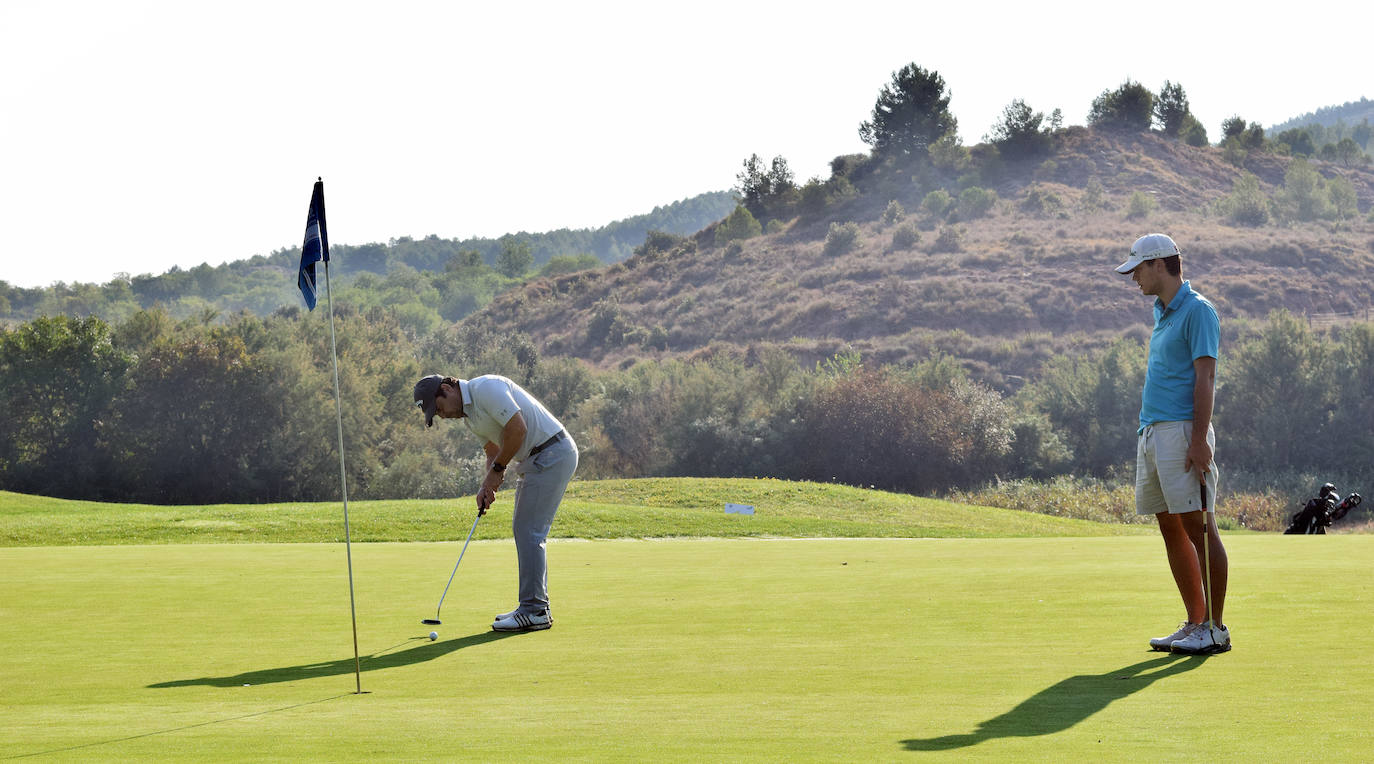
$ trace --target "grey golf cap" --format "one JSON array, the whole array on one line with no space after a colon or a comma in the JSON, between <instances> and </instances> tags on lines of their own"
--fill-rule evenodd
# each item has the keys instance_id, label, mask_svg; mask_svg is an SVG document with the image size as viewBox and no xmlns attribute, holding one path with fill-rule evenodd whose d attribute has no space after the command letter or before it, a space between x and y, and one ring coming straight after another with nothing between
<instances>
[{"instance_id":1,"label":"grey golf cap","mask_svg":"<svg viewBox=\"0 0 1374 764\"><path fill-rule=\"evenodd\" d=\"M435 397L440 388L443 377L437 374L433 374L424 377L417 382L414 387L414 398L416 405L422 409L425 415L425 422L427 427L432 426L432 420L436 412L436 405Z\"/></svg>"},{"instance_id":2,"label":"grey golf cap","mask_svg":"<svg viewBox=\"0 0 1374 764\"><path fill-rule=\"evenodd\" d=\"M1127 260L1115 269L1118 273L1129 274L1145 261L1177 255L1181 255L1181 251L1171 237L1160 232L1143 236L1136 240L1131 249L1130 255Z\"/></svg>"}]
</instances>

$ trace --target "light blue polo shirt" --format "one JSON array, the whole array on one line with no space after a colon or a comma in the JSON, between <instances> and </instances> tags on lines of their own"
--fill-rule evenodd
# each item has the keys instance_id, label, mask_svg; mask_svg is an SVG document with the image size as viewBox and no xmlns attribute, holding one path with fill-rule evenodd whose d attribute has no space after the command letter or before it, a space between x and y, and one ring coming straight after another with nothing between
<instances>
[{"instance_id":1,"label":"light blue polo shirt","mask_svg":"<svg viewBox=\"0 0 1374 764\"><path fill-rule=\"evenodd\" d=\"M1169 421L1191 421L1194 417L1193 399L1196 373L1192 362L1203 357L1219 358L1219 317L1212 303L1192 289L1189 281L1185 281L1167 307L1157 298L1154 305L1155 324L1152 332L1143 391L1138 434L1151 424Z\"/></svg>"}]
</instances>

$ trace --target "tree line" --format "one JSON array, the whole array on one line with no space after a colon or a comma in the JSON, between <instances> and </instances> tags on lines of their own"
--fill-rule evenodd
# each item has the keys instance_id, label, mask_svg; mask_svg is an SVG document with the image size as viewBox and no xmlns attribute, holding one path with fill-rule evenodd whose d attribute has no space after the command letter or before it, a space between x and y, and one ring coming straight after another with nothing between
<instances>
[{"instance_id":1,"label":"tree line","mask_svg":"<svg viewBox=\"0 0 1374 764\"><path fill-rule=\"evenodd\" d=\"M350 496L361 498L453 497L474 492L483 471L482 451L463 428L446 422L426 430L411 401L411 385L423 373L504 374L529 387L566 423L583 450L583 478L662 476L762 476L847 483L921 494L976 487L990 480L1078 475L1121 479L1129 475L1146 349L1130 337L1098 352L1054 357L1013 396L972 381L953 359L937 354L918 364L876 367L850 351L805 368L782 346L763 345L744 351L598 371L575 359L542 357L531 339L464 325L446 326L413 339L389 311L343 303L336 314ZM181 504L337 499L340 488L326 317L288 308L265 318L242 313L225 322L173 319L163 311L141 311L114 325L94 317L42 317L0 331L0 489L72 498ZM1374 323L1354 324L1318 333L1290 314L1277 313L1261 324L1237 323L1221 358L1217 407L1218 459L1230 488L1310 490L1313 481L1368 487L1374 466Z\"/></svg>"},{"instance_id":2,"label":"tree line","mask_svg":"<svg viewBox=\"0 0 1374 764\"><path fill-rule=\"evenodd\" d=\"M379 287L394 297L406 286L424 281L444 298L444 305L427 309L417 296L404 299L421 330L442 320L454 321L486 304L496 293L529 279L596 267L626 259L652 230L688 235L720 219L736 205L731 191L717 191L656 207L652 211L593 229L562 229L540 233L512 232L497 238L444 239L434 235L421 238L406 237L359 245L333 244L331 253L343 265L334 275L338 289ZM106 283L60 283L38 288L22 288L0 280L0 320L19 321L43 315L98 315L110 320L122 320L139 311L161 306L178 319L199 316L209 311L229 315L243 310L265 316L284 306L301 305L293 275L301 258L299 246L216 266L202 264L185 270L176 266L161 274L121 275Z\"/></svg>"}]
</instances>

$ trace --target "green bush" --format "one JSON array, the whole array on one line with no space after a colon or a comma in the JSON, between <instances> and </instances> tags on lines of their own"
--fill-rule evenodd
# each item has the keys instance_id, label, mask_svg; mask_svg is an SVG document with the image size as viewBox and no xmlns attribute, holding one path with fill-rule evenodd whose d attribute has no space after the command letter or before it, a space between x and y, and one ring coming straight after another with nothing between
<instances>
[{"instance_id":1,"label":"green bush","mask_svg":"<svg viewBox=\"0 0 1374 764\"><path fill-rule=\"evenodd\" d=\"M1250 226L1263 226L1269 221L1271 203L1267 195L1260 189L1258 180L1254 175L1247 173L1234 182L1232 192L1218 203L1218 211L1231 223Z\"/></svg>"},{"instance_id":2,"label":"green bush","mask_svg":"<svg viewBox=\"0 0 1374 764\"><path fill-rule=\"evenodd\" d=\"M913 222L905 222L897 227L894 231L892 237L892 245L894 250L908 250L915 246L920 240L920 234Z\"/></svg>"},{"instance_id":3,"label":"green bush","mask_svg":"<svg viewBox=\"0 0 1374 764\"><path fill-rule=\"evenodd\" d=\"M891 200L885 209L882 218L884 224L891 225L903 219L906 213L902 205L897 200Z\"/></svg>"},{"instance_id":4,"label":"green bush","mask_svg":"<svg viewBox=\"0 0 1374 764\"><path fill-rule=\"evenodd\" d=\"M939 217L945 214L950 208L953 203L953 199L948 192L942 189L937 189L928 193L924 198L921 205L932 217Z\"/></svg>"},{"instance_id":5,"label":"green bush","mask_svg":"<svg viewBox=\"0 0 1374 764\"><path fill-rule=\"evenodd\" d=\"M1027 190L1026 195L1020 206L1022 210L1030 214L1042 216L1050 216L1057 215L1063 208L1063 200L1055 193L1039 186L1033 186Z\"/></svg>"},{"instance_id":6,"label":"green bush","mask_svg":"<svg viewBox=\"0 0 1374 764\"><path fill-rule=\"evenodd\" d=\"M1155 199L1150 195L1140 191L1137 191L1132 193L1128 203L1127 214L1127 219L1137 220L1146 218L1155 210L1157 203Z\"/></svg>"},{"instance_id":7,"label":"green bush","mask_svg":"<svg viewBox=\"0 0 1374 764\"><path fill-rule=\"evenodd\" d=\"M1336 212L1326 188L1326 180L1306 160L1298 159L1293 161L1285 172L1283 188L1279 196L1279 205L1286 220L1305 222L1335 217Z\"/></svg>"},{"instance_id":8,"label":"green bush","mask_svg":"<svg viewBox=\"0 0 1374 764\"><path fill-rule=\"evenodd\" d=\"M726 244L732 241L747 239L760 235L762 231L762 226L750 211L741 204L723 221L719 225L716 230L716 244Z\"/></svg>"},{"instance_id":9,"label":"green bush","mask_svg":"<svg viewBox=\"0 0 1374 764\"><path fill-rule=\"evenodd\" d=\"M844 254L855 248L859 242L859 226L853 222L841 223L831 223L825 240L824 253L829 256L836 256Z\"/></svg>"},{"instance_id":10,"label":"green bush","mask_svg":"<svg viewBox=\"0 0 1374 764\"><path fill-rule=\"evenodd\" d=\"M996 192L988 190L975 186L966 189L959 195L959 212L965 218L972 219L984 216L991 210L997 200Z\"/></svg>"}]
</instances>

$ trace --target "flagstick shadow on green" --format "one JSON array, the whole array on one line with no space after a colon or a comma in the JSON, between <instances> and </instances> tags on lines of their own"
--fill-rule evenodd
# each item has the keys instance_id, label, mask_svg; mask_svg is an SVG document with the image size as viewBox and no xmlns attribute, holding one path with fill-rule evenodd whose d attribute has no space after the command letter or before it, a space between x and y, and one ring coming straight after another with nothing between
<instances>
[{"instance_id":1,"label":"flagstick shadow on green","mask_svg":"<svg viewBox=\"0 0 1374 764\"><path fill-rule=\"evenodd\" d=\"M1159 679L1192 670L1202 665L1206 657L1168 655L1100 674L1069 677L1041 691L1006 713L980 723L977 730L972 733L902 741L904 748L913 751L940 751L972 746L995 738L1043 736L1064 731L1104 709L1113 702L1140 691Z\"/></svg>"},{"instance_id":2,"label":"flagstick shadow on green","mask_svg":"<svg viewBox=\"0 0 1374 764\"><path fill-rule=\"evenodd\" d=\"M333 661L252 671L230 676L212 677L167 681L148 685L149 688L171 688L203 685L217 687L237 687L297 681L355 673L354 657L349 656ZM380 670L430 661L461 649L491 642L520 634L520 632L502 632L488 631L460 638L430 643L393 653L384 650L361 658L361 668L363 672Z\"/></svg>"}]
</instances>

